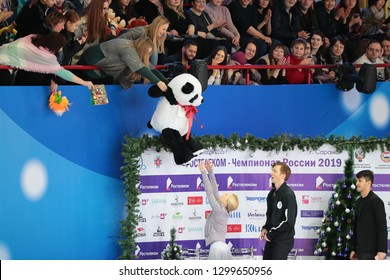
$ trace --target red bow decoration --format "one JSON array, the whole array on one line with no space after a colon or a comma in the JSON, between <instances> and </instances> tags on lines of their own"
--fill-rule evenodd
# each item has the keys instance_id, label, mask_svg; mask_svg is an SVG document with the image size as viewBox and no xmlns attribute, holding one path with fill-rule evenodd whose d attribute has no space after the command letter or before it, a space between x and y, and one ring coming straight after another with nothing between
<instances>
[{"instance_id":1,"label":"red bow decoration","mask_svg":"<svg viewBox=\"0 0 390 280\"><path fill-rule=\"evenodd\" d=\"M195 115L198 111L198 110L195 106L187 105L182 106L184 105L179 104L179 106L180 106L184 109L186 113L186 117L187 117L189 121L188 126L188 131L186 136L186 140L189 140L189 138L192 126L193 120L194 118L197 122L198 121L195 116ZM203 125L198 122L200 124L200 128L203 129Z\"/></svg>"}]
</instances>

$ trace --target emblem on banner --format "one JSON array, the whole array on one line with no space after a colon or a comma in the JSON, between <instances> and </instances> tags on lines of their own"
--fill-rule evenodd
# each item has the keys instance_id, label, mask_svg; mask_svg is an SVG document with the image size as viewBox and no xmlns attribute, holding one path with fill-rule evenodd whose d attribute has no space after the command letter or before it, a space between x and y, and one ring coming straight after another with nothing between
<instances>
[{"instance_id":1,"label":"emblem on banner","mask_svg":"<svg viewBox=\"0 0 390 280\"><path fill-rule=\"evenodd\" d=\"M354 155L355 155L355 159L359 161L359 162L363 162L362 161L365 157L365 152L363 150L359 149L356 149Z\"/></svg>"},{"instance_id":2,"label":"emblem on banner","mask_svg":"<svg viewBox=\"0 0 390 280\"><path fill-rule=\"evenodd\" d=\"M390 161L390 152L388 151L383 151L385 152L381 153L381 157L380 155L382 161L386 163L389 163Z\"/></svg>"},{"instance_id":3,"label":"emblem on banner","mask_svg":"<svg viewBox=\"0 0 390 280\"><path fill-rule=\"evenodd\" d=\"M154 159L154 164L156 168L160 168L162 164L162 160L161 160L160 156L156 156Z\"/></svg>"}]
</instances>

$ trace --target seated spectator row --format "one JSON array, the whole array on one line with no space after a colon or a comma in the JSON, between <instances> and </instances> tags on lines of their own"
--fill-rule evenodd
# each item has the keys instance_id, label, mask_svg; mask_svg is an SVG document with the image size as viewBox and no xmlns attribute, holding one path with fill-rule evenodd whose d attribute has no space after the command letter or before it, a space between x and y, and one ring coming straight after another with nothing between
<instances>
[{"instance_id":1,"label":"seated spectator row","mask_svg":"<svg viewBox=\"0 0 390 280\"><path fill-rule=\"evenodd\" d=\"M182 0L167 0L163 3L158 0L141 0L134 2L130 0L74 0L70 1L58 0L31 0L26 3L20 0L18 10L7 11L16 7L9 4L10 0L0 0L8 5L0 14L0 18L6 26L5 35L17 32L14 40L30 34L47 34L51 32L59 32L65 37L67 43L57 55L58 62L63 65L76 64L89 64L102 66L102 61L116 61L116 69L103 69L98 76L106 82L118 82L126 89L142 77L146 81L165 84L167 80L158 75L154 67L159 64L180 63L185 66L193 59L205 59L209 65L235 65L256 64L283 65L340 64L348 62L380 64L389 62L390 42L388 38L389 27L385 21L385 0L368 0L368 7L361 9L357 0L341 0L337 8L334 0L324 0L317 2L310 0L234 0L227 4L221 0L191 0L185 8ZM274 69L257 71L253 69L250 72L250 84L301 83L312 82L309 77L313 76L313 82L324 83L336 81L338 69L317 69L308 75L307 70L291 69L282 70ZM221 71L215 68L210 74L209 84L247 84L242 71ZM142 37L148 37L153 44L149 53L132 52L137 44L133 41ZM388 69L378 68L378 80L383 81L389 79ZM118 56L140 57L140 64L134 68L134 61ZM121 52L113 46L128 46L128 50ZM126 21L126 26L117 26L120 20ZM137 73L129 81L128 77L131 73ZM144 61L145 56L149 57L149 62ZM7 36L7 40L13 36Z\"/></svg>"}]
</instances>

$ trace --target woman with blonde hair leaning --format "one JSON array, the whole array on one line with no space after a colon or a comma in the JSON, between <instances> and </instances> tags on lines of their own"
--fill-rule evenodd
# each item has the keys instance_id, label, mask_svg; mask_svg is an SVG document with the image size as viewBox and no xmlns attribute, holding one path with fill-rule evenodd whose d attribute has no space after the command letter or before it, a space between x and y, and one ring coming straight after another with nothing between
<instances>
[{"instance_id":1,"label":"woman with blonde hair leaning","mask_svg":"<svg viewBox=\"0 0 390 280\"><path fill-rule=\"evenodd\" d=\"M154 44L150 38L146 37L142 37L134 41L121 38L116 38L89 48L83 53L79 63L83 65L97 65L102 71L87 71L86 76L95 79L102 79L112 77L114 78L114 82L118 82L124 89L128 89L135 83L141 81L142 78L145 83L150 82L157 85L162 91L166 91L167 87L167 81L163 75L149 62L150 56L154 50Z\"/></svg>"},{"instance_id":2,"label":"woman with blonde hair leaning","mask_svg":"<svg viewBox=\"0 0 390 280\"><path fill-rule=\"evenodd\" d=\"M135 27L120 35L119 38L123 38L129 40L135 40L142 37L146 37L150 38L153 44L153 52L151 55L151 60L150 60L153 65L157 65L158 61L158 54L165 54L164 44L167 36L167 32L169 25L169 21L166 17L162 16L157 16L150 25Z\"/></svg>"}]
</instances>

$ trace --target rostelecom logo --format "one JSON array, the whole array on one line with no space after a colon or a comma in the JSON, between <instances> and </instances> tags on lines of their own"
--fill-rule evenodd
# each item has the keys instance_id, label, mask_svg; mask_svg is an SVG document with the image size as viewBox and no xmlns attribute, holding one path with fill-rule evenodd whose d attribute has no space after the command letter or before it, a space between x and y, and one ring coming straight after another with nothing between
<instances>
[{"instance_id":1,"label":"rostelecom logo","mask_svg":"<svg viewBox=\"0 0 390 280\"><path fill-rule=\"evenodd\" d=\"M201 189L202 180L199 176L196 181L196 189L199 190Z\"/></svg>"},{"instance_id":2,"label":"rostelecom logo","mask_svg":"<svg viewBox=\"0 0 390 280\"><path fill-rule=\"evenodd\" d=\"M170 191L171 189L172 181L168 176L166 183L166 190Z\"/></svg>"},{"instance_id":3,"label":"rostelecom logo","mask_svg":"<svg viewBox=\"0 0 390 280\"><path fill-rule=\"evenodd\" d=\"M322 189L322 185L324 182L323 178L320 176L319 175L316 179L316 189Z\"/></svg>"},{"instance_id":4,"label":"rostelecom logo","mask_svg":"<svg viewBox=\"0 0 390 280\"><path fill-rule=\"evenodd\" d=\"M232 183L233 185L233 179L230 175L227 180L227 189L232 189L233 188Z\"/></svg>"}]
</instances>

